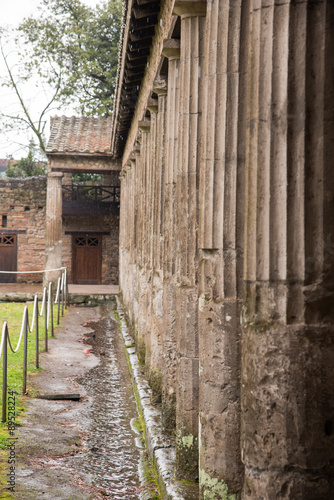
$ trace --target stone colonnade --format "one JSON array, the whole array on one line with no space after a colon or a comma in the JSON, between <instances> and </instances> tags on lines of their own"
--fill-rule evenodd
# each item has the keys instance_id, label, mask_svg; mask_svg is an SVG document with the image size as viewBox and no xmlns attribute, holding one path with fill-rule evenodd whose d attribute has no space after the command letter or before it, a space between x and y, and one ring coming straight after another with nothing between
<instances>
[{"instance_id":1,"label":"stone colonnade","mask_svg":"<svg viewBox=\"0 0 334 500\"><path fill-rule=\"evenodd\" d=\"M168 59L168 76L156 76L144 118L138 123L138 133L131 155L125 159L122 173L120 239L120 288L155 401L162 403L165 430L176 435L178 477L200 482L200 498L289 499L317 499L333 497L334 421L333 335L334 243L334 82L334 4L327 0L298 2L231 0L185 1L175 2L174 14L179 17L180 37L165 39L161 54Z\"/></svg>"},{"instance_id":2,"label":"stone colonnade","mask_svg":"<svg viewBox=\"0 0 334 500\"><path fill-rule=\"evenodd\" d=\"M62 265L62 183L63 173L57 172L49 172L47 179L46 215L46 258L45 269L59 269ZM44 276L44 284L47 285L50 281L57 282L59 276L61 276L61 271L47 271Z\"/></svg>"}]
</instances>

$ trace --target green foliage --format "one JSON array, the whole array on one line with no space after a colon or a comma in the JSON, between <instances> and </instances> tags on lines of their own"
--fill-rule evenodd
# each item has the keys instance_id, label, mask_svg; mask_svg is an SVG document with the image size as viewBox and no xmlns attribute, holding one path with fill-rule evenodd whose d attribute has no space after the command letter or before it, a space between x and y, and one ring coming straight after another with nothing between
<instances>
[{"instance_id":1,"label":"green foliage","mask_svg":"<svg viewBox=\"0 0 334 500\"><path fill-rule=\"evenodd\" d=\"M77 106L77 110L86 115L94 115L107 116L112 113L112 101L115 85L118 57L118 50L121 22L121 0L108 0L92 9L86 6L79 0L42 0L42 7L38 18L31 17L23 21L19 28L19 33L25 43L25 49L22 53L25 61L24 65L26 73L37 73L39 77L48 82L51 86L58 81L59 90L56 100L61 103L73 103ZM41 64L42 60L48 64Z\"/></svg>"},{"instance_id":2,"label":"green foliage","mask_svg":"<svg viewBox=\"0 0 334 500\"><path fill-rule=\"evenodd\" d=\"M0 75L0 85L13 89L20 110L10 114L0 111L1 130L29 130L33 133L41 152L45 154L45 144L44 133L48 115L51 111L71 104L78 113L88 115L107 116L112 113L118 58L118 49L121 26L121 0L107 0L91 9L79 0L41 0L38 17L26 17L14 34L0 26L0 51L8 74ZM25 98L25 90L28 83L36 88L36 98ZM12 52L17 52L19 60L12 63ZM13 35L15 35L16 50L13 50ZM44 101L40 101L39 95L47 96Z\"/></svg>"},{"instance_id":3,"label":"green foliage","mask_svg":"<svg viewBox=\"0 0 334 500\"><path fill-rule=\"evenodd\" d=\"M35 176L46 175L46 169L43 163L39 161L34 158L35 148L34 142L30 140L28 156L16 162L12 160L6 170L7 177L14 178L22 178Z\"/></svg>"},{"instance_id":4,"label":"green foliage","mask_svg":"<svg viewBox=\"0 0 334 500\"><path fill-rule=\"evenodd\" d=\"M100 184L102 180L102 176L100 174L88 173L75 173L72 175L72 179L73 183L84 183L89 182L93 185L98 185Z\"/></svg>"}]
</instances>

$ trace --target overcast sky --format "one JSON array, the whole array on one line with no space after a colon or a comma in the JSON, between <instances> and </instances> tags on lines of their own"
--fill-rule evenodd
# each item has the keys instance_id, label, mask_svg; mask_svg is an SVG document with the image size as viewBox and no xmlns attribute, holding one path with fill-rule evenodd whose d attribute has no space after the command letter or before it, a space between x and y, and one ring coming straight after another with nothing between
<instances>
[{"instance_id":1,"label":"overcast sky","mask_svg":"<svg viewBox=\"0 0 334 500\"><path fill-rule=\"evenodd\" d=\"M41 3L41 0L7 0L2 2L1 9L0 26L7 26L16 27L24 18L38 13L37 8ZM23 143L28 144L32 136L27 137L24 135L16 133L4 134L0 132L0 158L6 158L7 155L12 155L15 159L19 159L23 156L26 156L26 152L21 145ZM13 92L6 88L0 87L0 109L9 113L14 112L17 107ZM26 89L26 100L36 96L35 88ZM81 0L87 5L94 7L100 0ZM1 59L0 64L0 71L3 75L5 70L3 61ZM44 97L42 91L37 97L42 101ZM47 124L46 129L47 137L49 132L49 124ZM63 114L69 114L68 110L64 110Z\"/></svg>"}]
</instances>

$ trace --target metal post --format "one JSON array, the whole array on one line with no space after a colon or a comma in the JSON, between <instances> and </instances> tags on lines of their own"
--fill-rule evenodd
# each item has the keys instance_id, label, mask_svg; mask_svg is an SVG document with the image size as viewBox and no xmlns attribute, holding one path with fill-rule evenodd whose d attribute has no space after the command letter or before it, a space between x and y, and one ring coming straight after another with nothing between
<instances>
[{"instance_id":1,"label":"metal post","mask_svg":"<svg viewBox=\"0 0 334 500\"><path fill-rule=\"evenodd\" d=\"M52 286L52 282L50 282L49 286L49 290L50 312L51 332L51 336L54 337L54 331L53 314L53 295Z\"/></svg>"},{"instance_id":2,"label":"metal post","mask_svg":"<svg viewBox=\"0 0 334 500\"><path fill-rule=\"evenodd\" d=\"M7 347L8 327L6 323L5 325L4 334L3 355L3 371L2 392L2 423L6 422L7 404Z\"/></svg>"},{"instance_id":3,"label":"metal post","mask_svg":"<svg viewBox=\"0 0 334 500\"><path fill-rule=\"evenodd\" d=\"M68 307L68 284L67 273L67 269L65 269L65 309L69 308Z\"/></svg>"},{"instance_id":4,"label":"metal post","mask_svg":"<svg viewBox=\"0 0 334 500\"><path fill-rule=\"evenodd\" d=\"M64 313L64 295L65 281L65 277L63 273L62 277L62 281L61 294L62 300L61 298L62 306L61 314L63 317Z\"/></svg>"},{"instance_id":5,"label":"metal post","mask_svg":"<svg viewBox=\"0 0 334 500\"><path fill-rule=\"evenodd\" d=\"M39 318L38 301L38 297L36 294L35 303L35 319L36 323L35 332L35 358L35 362L36 368L39 368Z\"/></svg>"},{"instance_id":6,"label":"metal post","mask_svg":"<svg viewBox=\"0 0 334 500\"><path fill-rule=\"evenodd\" d=\"M44 320L45 330L45 350L47 353L48 349L48 328L47 324L48 314L48 308L46 302L45 304L45 308L44 312L45 316L44 315L45 322Z\"/></svg>"},{"instance_id":7,"label":"metal post","mask_svg":"<svg viewBox=\"0 0 334 500\"><path fill-rule=\"evenodd\" d=\"M58 289L57 303L58 307L57 316L57 325L61 324L60 323L60 278L58 278L58 284L57 291Z\"/></svg>"},{"instance_id":8,"label":"metal post","mask_svg":"<svg viewBox=\"0 0 334 500\"><path fill-rule=\"evenodd\" d=\"M27 350L28 330L28 309L26 308L24 312L24 347L23 368L23 381L22 392L23 396L26 392L27 374Z\"/></svg>"}]
</instances>

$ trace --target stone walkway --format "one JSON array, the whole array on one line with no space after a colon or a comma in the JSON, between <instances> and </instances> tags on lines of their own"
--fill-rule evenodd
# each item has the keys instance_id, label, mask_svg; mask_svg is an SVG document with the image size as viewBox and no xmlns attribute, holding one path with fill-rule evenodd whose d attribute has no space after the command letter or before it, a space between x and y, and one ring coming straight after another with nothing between
<instances>
[{"instance_id":1,"label":"stone walkway","mask_svg":"<svg viewBox=\"0 0 334 500\"><path fill-rule=\"evenodd\" d=\"M132 400L132 412L136 409L122 338L115 334L107 341L102 308L109 319L110 314L105 308L72 306L68 310L61 326L56 330L56 338L49 338L49 351L41 353L40 360L43 370L37 374L30 374L28 388L30 395L23 401L27 410L21 417L22 423L15 431L15 472L14 476L15 492L14 498L21 500L33 500L41 498L48 500L102 500L108 498L129 500L140 497L135 490L141 490L137 469L139 452L135 445L136 433L131 430L130 420L134 415L128 411L130 396ZM86 382L101 376L100 385L109 404L112 399L107 390L114 392L115 406L109 409L108 418L113 411L115 418L109 418L109 428L100 429L100 442L96 437L96 423L106 410L97 400L96 383L92 387ZM80 401L38 399L32 396L36 393L49 394L80 393ZM114 379L107 389L100 369L109 364L114 368ZM8 450L0 453L0 471L8 471ZM7 485L0 481L0 498L7 498ZM103 454L106 444L112 449ZM96 334L93 345L91 338L92 333ZM117 356L114 347L118 340ZM114 323L110 320L109 330ZM110 351L115 358L110 359Z\"/></svg>"}]
</instances>

